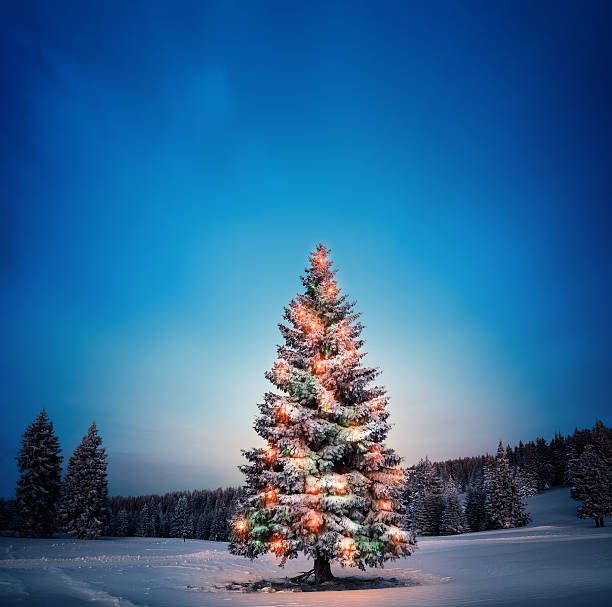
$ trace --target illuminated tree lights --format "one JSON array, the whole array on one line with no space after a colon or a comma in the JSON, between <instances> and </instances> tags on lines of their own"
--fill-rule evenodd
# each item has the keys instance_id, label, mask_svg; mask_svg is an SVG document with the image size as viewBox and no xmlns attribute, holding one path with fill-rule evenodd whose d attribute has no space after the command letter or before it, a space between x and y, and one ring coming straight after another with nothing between
<instances>
[{"instance_id":1,"label":"illuminated tree lights","mask_svg":"<svg viewBox=\"0 0 612 607\"><path fill-rule=\"evenodd\" d=\"M281 565L302 553L314 559L315 578L319 583L331 578L330 562L359 567L380 566L386 561L411 554L415 545L403 505L405 478L398 455L384 444L389 428L386 389L372 384L378 370L361 366L363 340L359 338L362 329L358 314L336 283L328 249L320 244L310 256L310 263L302 280L305 289L285 309L284 317L288 324L280 326L285 343L279 350L279 357L266 376L282 394L267 392L254 425L258 434L267 441L267 447L245 451L247 463L240 467L246 477L246 483L233 522L230 552L252 558L267 552L277 554Z\"/></svg>"}]
</instances>

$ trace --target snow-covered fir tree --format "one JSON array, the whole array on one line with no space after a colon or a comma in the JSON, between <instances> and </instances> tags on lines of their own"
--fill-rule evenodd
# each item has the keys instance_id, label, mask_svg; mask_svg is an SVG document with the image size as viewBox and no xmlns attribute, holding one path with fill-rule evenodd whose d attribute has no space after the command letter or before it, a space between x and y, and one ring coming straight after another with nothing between
<instances>
[{"instance_id":1,"label":"snow-covered fir tree","mask_svg":"<svg viewBox=\"0 0 612 607\"><path fill-rule=\"evenodd\" d=\"M363 327L354 308L337 284L328 249L320 244L310 256L310 263L302 280L304 290L285 309L286 324L279 325L285 343L278 348L278 359L267 376L280 392L266 393L254 426L267 445L244 452L249 463L240 467L246 476L246 485L232 525L231 552L253 558L272 551L284 562L303 553L314 559L314 578L319 582L333 578L329 564L333 561L352 566L382 566L386 560L409 555L416 544L407 526L403 499L404 471L399 467L400 457L383 444L389 429L386 393L384 387L371 385L379 371L361 365L363 340L359 338Z\"/></svg>"},{"instance_id":2,"label":"snow-covered fir tree","mask_svg":"<svg viewBox=\"0 0 612 607\"><path fill-rule=\"evenodd\" d=\"M59 508L59 518L62 529L71 535L80 539L92 539L100 536L104 528L106 517L106 503L108 490L106 453L94 421L70 458L67 472L62 489L62 495Z\"/></svg>"},{"instance_id":3,"label":"snow-covered fir tree","mask_svg":"<svg viewBox=\"0 0 612 607\"><path fill-rule=\"evenodd\" d=\"M443 505L439 531L439 535L451 535L462 534L466 532L468 528L463 507L459 499L457 487L452 478L444 483L443 498Z\"/></svg>"},{"instance_id":4,"label":"snow-covered fir tree","mask_svg":"<svg viewBox=\"0 0 612 607\"><path fill-rule=\"evenodd\" d=\"M578 517L583 518L593 518L597 527L604 527L606 517L612 516L612 442L610 431L602 425L595 427L595 434L593 443L586 446L578 459L573 475L573 482L571 493L573 498L583 502L578 509Z\"/></svg>"},{"instance_id":5,"label":"snow-covered fir tree","mask_svg":"<svg viewBox=\"0 0 612 607\"><path fill-rule=\"evenodd\" d=\"M187 497L182 495L176 505L172 515L171 528L171 535L174 537L180 537L184 538L191 537L192 533L192 524L191 515L188 502Z\"/></svg>"},{"instance_id":6,"label":"snow-covered fir tree","mask_svg":"<svg viewBox=\"0 0 612 607\"><path fill-rule=\"evenodd\" d=\"M129 519L128 514L125 508L119 509L116 519L115 532L118 537L124 537L128 535L129 525Z\"/></svg>"},{"instance_id":7,"label":"snow-covered fir tree","mask_svg":"<svg viewBox=\"0 0 612 607\"><path fill-rule=\"evenodd\" d=\"M32 424L24 432L21 449L17 458L20 476L16 491L16 505L19 534L28 537L45 537L51 535L56 527L56 513L61 487L61 460L59 440L54 432L53 425L49 419L46 410L43 409Z\"/></svg>"},{"instance_id":8,"label":"snow-covered fir tree","mask_svg":"<svg viewBox=\"0 0 612 607\"><path fill-rule=\"evenodd\" d=\"M529 497L537 495L539 491L539 482L537 477L530 469L517 466L513 472L515 483L518 489L521 499L525 500Z\"/></svg>"},{"instance_id":9,"label":"snow-covered fir tree","mask_svg":"<svg viewBox=\"0 0 612 607\"><path fill-rule=\"evenodd\" d=\"M435 535L439 533L444 503L443 496L443 483L437 470L430 460L426 457L409 470L408 493L410 515L417 535Z\"/></svg>"},{"instance_id":10,"label":"snow-covered fir tree","mask_svg":"<svg viewBox=\"0 0 612 607\"><path fill-rule=\"evenodd\" d=\"M148 501L146 501L143 506L138 518L138 522L136 530L136 535L142 537L153 537L153 532L151 522L151 509Z\"/></svg>"},{"instance_id":11,"label":"snow-covered fir tree","mask_svg":"<svg viewBox=\"0 0 612 607\"><path fill-rule=\"evenodd\" d=\"M469 527L470 531L475 532L485 530L487 526L486 519L485 494L482 475L479 474L472 477L469 482L466 493L465 512L466 521Z\"/></svg>"},{"instance_id":12,"label":"snow-covered fir tree","mask_svg":"<svg viewBox=\"0 0 612 607\"><path fill-rule=\"evenodd\" d=\"M487 529L503 529L523 526L530 520L524 509L524 505L507 459L505 449L500 441L495 459L485 466L484 474L485 508L487 525Z\"/></svg>"}]
</instances>

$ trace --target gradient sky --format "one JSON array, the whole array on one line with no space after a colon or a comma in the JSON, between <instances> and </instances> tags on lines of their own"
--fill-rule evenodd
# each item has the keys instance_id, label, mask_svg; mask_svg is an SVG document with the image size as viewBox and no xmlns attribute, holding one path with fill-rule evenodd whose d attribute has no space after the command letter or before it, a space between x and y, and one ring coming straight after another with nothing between
<instances>
[{"instance_id":1,"label":"gradient sky","mask_svg":"<svg viewBox=\"0 0 612 607\"><path fill-rule=\"evenodd\" d=\"M612 149L612 10L608 2L425 3L357 2L24 2L3 2L0 14L0 340L0 495L11 496L17 476L14 459L23 429L44 405L55 424L67 457L95 418L109 450L111 493L136 493L239 483L240 450L259 443L250 425L267 384L263 376L274 360L282 308L298 290L308 251L320 240L332 247L341 286L358 301L364 316L369 364L380 366L391 397L392 443L410 463L425 455L436 458L474 454L494 449L499 439L511 442L610 420L612 261Z\"/></svg>"}]
</instances>

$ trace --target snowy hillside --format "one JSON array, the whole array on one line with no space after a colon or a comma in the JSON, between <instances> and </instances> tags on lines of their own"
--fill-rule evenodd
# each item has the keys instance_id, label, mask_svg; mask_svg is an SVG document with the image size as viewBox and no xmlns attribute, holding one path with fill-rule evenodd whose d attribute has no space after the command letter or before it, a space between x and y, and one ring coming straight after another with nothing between
<instances>
[{"instance_id":1,"label":"snowy hillside","mask_svg":"<svg viewBox=\"0 0 612 607\"><path fill-rule=\"evenodd\" d=\"M332 594L335 605L405 606L511 605L544 606L608 605L612 590L612 520L605 529L596 529L591 521L582 521L575 517L576 503L570 499L568 489L553 489L531 499L528 507L534 521L525 528L438 538L421 538L415 556L391 564L381 572L386 577L397 577L409 583L410 587L338 592ZM222 590L227 582L251 579L278 578L307 569L306 561L291 562L285 570L277 569L271 556L253 562L229 555L225 544L192 540L137 538L90 540L27 540L0 538L0 605L76 606L93 602L101 606L128 607L134 605L161 607L240 605L329 605L330 593L301 593L287 592L244 594ZM335 568L336 575L379 575L380 571L358 572Z\"/></svg>"}]
</instances>

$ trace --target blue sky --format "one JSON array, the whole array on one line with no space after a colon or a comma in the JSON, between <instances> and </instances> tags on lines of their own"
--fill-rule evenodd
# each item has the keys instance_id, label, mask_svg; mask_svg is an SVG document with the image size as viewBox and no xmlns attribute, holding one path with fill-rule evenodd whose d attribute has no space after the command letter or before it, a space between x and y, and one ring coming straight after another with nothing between
<instances>
[{"instance_id":1,"label":"blue sky","mask_svg":"<svg viewBox=\"0 0 612 607\"><path fill-rule=\"evenodd\" d=\"M67 457L95 418L109 450L111 493L133 493L239 483L240 450L258 443L250 424L267 383L262 375L274 360L282 308L297 291L308 252L320 239L333 249L341 285L358 301L366 324L368 363L382 368L395 426L389 440L406 458L462 456L494 449L499 439L511 442L610 420L610 378L612 371L611 284L611 17L608 3L386 3L364 2L75 3L27 1L0 8L0 172L3 186L0 201L0 495L11 495L17 478L14 459L23 429L44 405L55 423Z\"/></svg>"}]
</instances>

